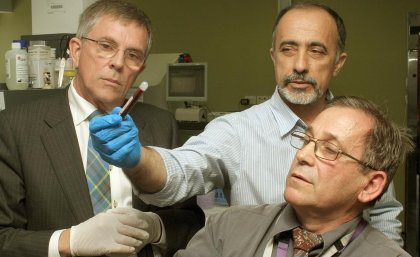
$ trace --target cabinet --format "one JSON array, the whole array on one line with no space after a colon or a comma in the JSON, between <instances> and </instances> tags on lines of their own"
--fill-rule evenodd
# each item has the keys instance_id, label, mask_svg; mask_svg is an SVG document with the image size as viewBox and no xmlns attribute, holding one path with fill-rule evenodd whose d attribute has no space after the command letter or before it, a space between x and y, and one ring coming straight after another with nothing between
<instances>
[{"instance_id":1,"label":"cabinet","mask_svg":"<svg viewBox=\"0 0 420 257\"><path fill-rule=\"evenodd\" d=\"M13 9L12 0L1 0L0 3L0 13L6 13L4 12L8 13L13 11Z\"/></svg>"},{"instance_id":2,"label":"cabinet","mask_svg":"<svg viewBox=\"0 0 420 257\"><path fill-rule=\"evenodd\" d=\"M64 90L62 89L38 89L16 90L1 90L1 86L0 89L0 110L2 110L6 108L8 108L30 101L35 100L42 97L47 95L56 93L60 90Z\"/></svg>"}]
</instances>

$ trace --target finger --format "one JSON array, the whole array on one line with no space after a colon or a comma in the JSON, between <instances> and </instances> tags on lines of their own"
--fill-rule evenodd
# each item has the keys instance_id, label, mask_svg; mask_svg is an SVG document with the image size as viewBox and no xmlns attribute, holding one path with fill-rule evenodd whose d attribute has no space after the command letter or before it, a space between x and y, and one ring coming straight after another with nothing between
<instances>
[{"instance_id":1,"label":"finger","mask_svg":"<svg viewBox=\"0 0 420 257\"><path fill-rule=\"evenodd\" d=\"M116 107L110 112L113 114L118 114L122 108L120 107Z\"/></svg>"},{"instance_id":2,"label":"finger","mask_svg":"<svg viewBox=\"0 0 420 257\"><path fill-rule=\"evenodd\" d=\"M127 241L126 244L129 245L128 242L132 243L136 243L135 241L141 240L139 241L141 241L149 239L150 236L148 232L142 229L139 229L139 228L127 225L122 225L117 228L117 232L120 233L121 236L125 236ZM133 245L129 244L132 246L135 246ZM130 237L130 241L129 239Z\"/></svg>"},{"instance_id":3,"label":"finger","mask_svg":"<svg viewBox=\"0 0 420 257\"><path fill-rule=\"evenodd\" d=\"M126 148L126 150L127 148L130 152L132 147L131 145L134 144L135 146L138 141L138 138L136 133L133 131L129 131L112 140L107 143L107 146L115 151Z\"/></svg>"},{"instance_id":4,"label":"finger","mask_svg":"<svg viewBox=\"0 0 420 257\"><path fill-rule=\"evenodd\" d=\"M92 140L100 144L104 144L127 133L129 133L132 128L130 128L126 126L123 126L119 125L121 126L116 126L99 130L93 133L93 131L91 134Z\"/></svg>"},{"instance_id":5,"label":"finger","mask_svg":"<svg viewBox=\"0 0 420 257\"><path fill-rule=\"evenodd\" d=\"M127 145L131 147L128 149L128 153L131 151L132 145L136 145L138 140L137 137L132 136L133 132L129 132L111 139L115 134L111 135L111 132L109 138L105 139L95 136L97 135L91 134L92 142L93 147L99 152L110 156L114 155L114 153L121 150L122 149L127 149ZM133 140L134 137L134 142Z\"/></svg>"},{"instance_id":6,"label":"finger","mask_svg":"<svg viewBox=\"0 0 420 257\"><path fill-rule=\"evenodd\" d=\"M147 224L147 223L143 217L143 213L140 211L134 209L130 209L126 208L128 209L122 210L122 209L115 212L114 213L118 216L116 216L119 222L124 225L130 226L136 228L142 228L140 229L146 228Z\"/></svg>"},{"instance_id":7,"label":"finger","mask_svg":"<svg viewBox=\"0 0 420 257\"><path fill-rule=\"evenodd\" d=\"M90 122L89 127L89 128L92 134L100 130L108 128L117 126L121 123L122 119L121 116L113 114L109 114L109 115L102 116L93 118Z\"/></svg>"},{"instance_id":8,"label":"finger","mask_svg":"<svg viewBox=\"0 0 420 257\"><path fill-rule=\"evenodd\" d=\"M122 160L123 159L137 147L137 142L132 140L133 141L128 142L120 147L121 148L117 148L118 150L114 152L111 156L111 158L118 160Z\"/></svg>"},{"instance_id":9,"label":"finger","mask_svg":"<svg viewBox=\"0 0 420 257\"><path fill-rule=\"evenodd\" d=\"M108 209L107 212L108 213L120 214L129 215L135 215L140 213L142 212L138 210L131 207L115 207L117 208ZM118 217L120 217L119 215Z\"/></svg>"},{"instance_id":10,"label":"finger","mask_svg":"<svg viewBox=\"0 0 420 257\"><path fill-rule=\"evenodd\" d=\"M128 114L124 117L123 121L128 121L134 123L132 117Z\"/></svg>"},{"instance_id":11,"label":"finger","mask_svg":"<svg viewBox=\"0 0 420 257\"><path fill-rule=\"evenodd\" d=\"M122 165L122 161L126 158L128 154L135 150L138 145L135 141L131 141L116 151L115 150L115 153L113 149L106 149L106 150L99 148L100 151L98 151L102 159L109 163L110 164L118 166L118 165ZM96 151L97 150L99 149L95 147Z\"/></svg>"},{"instance_id":12,"label":"finger","mask_svg":"<svg viewBox=\"0 0 420 257\"><path fill-rule=\"evenodd\" d=\"M126 240L128 243L129 239L119 239L120 237L124 237L122 236L118 236L115 241L115 243L111 244L109 248L107 249L108 253L107 255L114 254L122 254L126 256L135 253L137 248L143 244L143 242L139 240L133 240L137 242L134 244L126 244L122 241Z\"/></svg>"}]
</instances>

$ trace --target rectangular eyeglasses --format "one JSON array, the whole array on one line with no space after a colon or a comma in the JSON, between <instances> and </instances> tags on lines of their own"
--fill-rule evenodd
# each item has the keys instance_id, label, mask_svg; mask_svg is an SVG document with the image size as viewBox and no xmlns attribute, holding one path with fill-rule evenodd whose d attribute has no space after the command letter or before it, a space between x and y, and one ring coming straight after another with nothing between
<instances>
[{"instance_id":1,"label":"rectangular eyeglasses","mask_svg":"<svg viewBox=\"0 0 420 257\"><path fill-rule=\"evenodd\" d=\"M315 145L314 150L315 156L318 158L331 161L335 161L340 154L344 155L354 160L363 166L373 170L378 170L370 165L358 159L343 151L336 145L325 140L315 139L317 138L312 137L305 133L298 131L294 131L291 135L291 139L290 144L295 148L299 150L311 142L314 142Z\"/></svg>"}]
</instances>

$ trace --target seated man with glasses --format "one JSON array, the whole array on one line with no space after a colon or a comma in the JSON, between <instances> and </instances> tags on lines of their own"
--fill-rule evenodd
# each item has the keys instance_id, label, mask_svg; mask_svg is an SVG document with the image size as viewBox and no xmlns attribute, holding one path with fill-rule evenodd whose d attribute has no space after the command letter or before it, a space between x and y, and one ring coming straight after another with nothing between
<instances>
[{"instance_id":1,"label":"seated man with glasses","mask_svg":"<svg viewBox=\"0 0 420 257\"><path fill-rule=\"evenodd\" d=\"M413 141L407 130L398 126L389 120L373 102L356 97L337 97L329 103L326 109L320 113L305 132L295 131L290 136L291 145L299 150L295 157L287 177L284 197L288 203L230 207L223 212L209 217L204 228L193 237L185 250L179 250L175 256L245 256L281 257L302 256L411 256L394 242L368 224L362 217L362 211L379 199L391 181L399 164L408 152L413 151Z\"/></svg>"}]
</instances>

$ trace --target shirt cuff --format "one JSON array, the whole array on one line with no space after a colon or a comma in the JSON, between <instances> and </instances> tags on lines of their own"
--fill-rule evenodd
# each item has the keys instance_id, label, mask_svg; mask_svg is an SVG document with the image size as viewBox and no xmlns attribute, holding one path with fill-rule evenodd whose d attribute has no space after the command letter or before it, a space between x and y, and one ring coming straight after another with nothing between
<instances>
[{"instance_id":1,"label":"shirt cuff","mask_svg":"<svg viewBox=\"0 0 420 257\"><path fill-rule=\"evenodd\" d=\"M49 242L48 253L48 257L60 257L59 248L59 239L61 235L61 233L65 230L56 230L52 235Z\"/></svg>"},{"instance_id":2,"label":"shirt cuff","mask_svg":"<svg viewBox=\"0 0 420 257\"><path fill-rule=\"evenodd\" d=\"M161 236L159 241L151 244L152 246L154 257L159 257L163 256L166 251L167 242L166 237L166 231L163 223L159 217L159 221L161 225Z\"/></svg>"}]
</instances>

